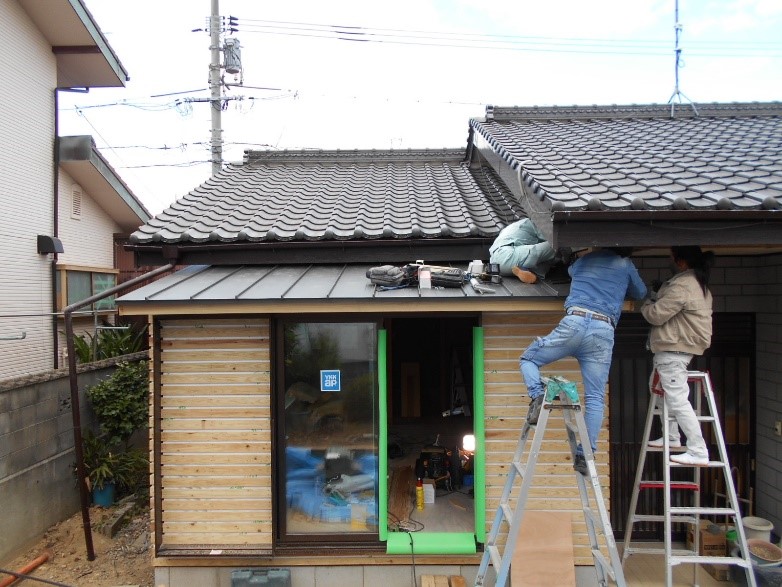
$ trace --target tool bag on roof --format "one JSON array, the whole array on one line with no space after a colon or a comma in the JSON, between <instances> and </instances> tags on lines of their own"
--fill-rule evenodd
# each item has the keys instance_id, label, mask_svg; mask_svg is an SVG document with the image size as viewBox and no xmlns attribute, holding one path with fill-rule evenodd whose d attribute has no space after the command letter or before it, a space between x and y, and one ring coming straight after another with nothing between
<instances>
[{"instance_id":1,"label":"tool bag on roof","mask_svg":"<svg viewBox=\"0 0 782 587\"><path fill-rule=\"evenodd\" d=\"M457 268L449 268L433 267L431 271L431 283L433 287L461 287L465 282L465 272Z\"/></svg>"},{"instance_id":2,"label":"tool bag on roof","mask_svg":"<svg viewBox=\"0 0 782 587\"><path fill-rule=\"evenodd\" d=\"M366 272L366 276L374 285L389 286L399 286L408 284L410 281L409 273L402 268L389 265L383 265L371 268Z\"/></svg>"}]
</instances>

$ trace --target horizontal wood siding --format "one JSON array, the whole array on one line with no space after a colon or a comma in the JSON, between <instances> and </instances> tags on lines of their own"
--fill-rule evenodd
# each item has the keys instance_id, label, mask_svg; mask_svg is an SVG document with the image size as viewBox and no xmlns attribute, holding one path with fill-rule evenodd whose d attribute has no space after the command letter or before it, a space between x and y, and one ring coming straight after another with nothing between
<instances>
[{"instance_id":1,"label":"horizontal wood siding","mask_svg":"<svg viewBox=\"0 0 782 587\"><path fill-rule=\"evenodd\" d=\"M270 374L269 320L230 318L221 320L166 320L161 323L160 364L160 445L162 543L167 547L185 547L193 545L272 547L272 528Z\"/></svg>"},{"instance_id":2,"label":"horizontal wood siding","mask_svg":"<svg viewBox=\"0 0 782 587\"><path fill-rule=\"evenodd\" d=\"M547 335L562 317L562 311L555 313L487 313L483 315L485 367L486 503L487 534L491 527L507 477L530 401L519 370L519 356L536 337ZM545 439L536 466L533 486L529 494L528 510L572 511L573 517L574 551L576 563L582 565L593 565L589 543L563 420L558 414L552 414L547 427ZM609 495L608 434L604 425L598 444L596 460L607 508ZM543 374L561 375L577 383L583 399L583 387L577 361L566 358L542 369ZM531 436L526 448L531 445Z\"/></svg>"}]
</instances>

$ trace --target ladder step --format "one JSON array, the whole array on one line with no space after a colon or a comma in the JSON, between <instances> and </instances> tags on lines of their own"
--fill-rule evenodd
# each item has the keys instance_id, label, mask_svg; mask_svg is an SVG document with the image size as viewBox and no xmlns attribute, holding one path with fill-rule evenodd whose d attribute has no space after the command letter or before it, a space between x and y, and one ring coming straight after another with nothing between
<instances>
[{"instance_id":1,"label":"ladder step","mask_svg":"<svg viewBox=\"0 0 782 587\"><path fill-rule=\"evenodd\" d=\"M616 581L616 576L614 570L610 563L599 549L593 548L592 551L593 558L603 569L609 576L611 580Z\"/></svg>"},{"instance_id":2,"label":"ladder step","mask_svg":"<svg viewBox=\"0 0 782 587\"><path fill-rule=\"evenodd\" d=\"M642 514L634 516L634 523L643 521L650 522L665 522L665 514ZM671 521L677 523L694 523L695 520L694 516L687 516L683 515L677 516L671 515Z\"/></svg>"},{"instance_id":3,"label":"ladder step","mask_svg":"<svg viewBox=\"0 0 782 587\"><path fill-rule=\"evenodd\" d=\"M699 485L693 482L670 482L670 489L680 489L696 491L700 489ZM664 489L665 485L664 481L642 481L639 485L639 489Z\"/></svg>"},{"instance_id":4,"label":"ladder step","mask_svg":"<svg viewBox=\"0 0 782 587\"><path fill-rule=\"evenodd\" d=\"M665 554L664 548L656 547L658 548L650 547L636 547L630 546L625 549L625 557L634 554L649 554L658 555ZM680 556L683 556L694 551L683 549L672 549L672 554Z\"/></svg>"},{"instance_id":5,"label":"ladder step","mask_svg":"<svg viewBox=\"0 0 782 587\"><path fill-rule=\"evenodd\" d=\"M710 461L704 465L697 465L700 468L724 468L725 466L722 461ZM681 464L671 461L669 464L670 467L675 468L694 468L695 465L691 465Z\"/></svg>"},{"instance_id":6,"label":"ladder step","mask_svg":"<svg viewBox=\"0 0 782 587\"><path fill-rule=\"evenodd\" d=\"M671 507L670 510L671 514L690 515L697 515L695 514L703 515L730 516L735 516L737 512L731 508L703 507Z\"/></svg>"},{"instance_id":7,"label":"ladder step","mask_svg":"<svg viewBox=\"0 0 782 587\"><path fill-rule=\"evenodd\" d=\"M514 513L514 512L508 503L500 505L500 509L505 520L510 524Z\"/></svg>"},{"instance_id":8,"label":"ladder step","mask_svg":"<svg viewBox=\"0 0 782 587\"><path fill-rule=\"evenodd\" d=\"M512 462L513 467L522 479L525 477L526 471L526 466L524 465L520 462Z\"/></svg>"},{"instance_id":9,"label":"ladder step","mask_svg":"<svg viewBox=\"0 0 782 587\"><path fill-rule=\"evenodd\" d=\"M745 559L737 557L700 555L684 556L670 556L670 564L673 565L684 563L695 564L721 564L734 565L749 568L752 564L751 562Z\"/></svg>"},{"instance_id":10,"label":"ladder step","mask_svg":"<svg viewBox=\"0 0 782 587\"><path fill-rule=\"evenodd\" d=\"M494 545L486 547L486 550L489 554L491 561L492 565L494 566L495 570L500 568L502 560L498 547Z\"/></svg>"}]
</instances>

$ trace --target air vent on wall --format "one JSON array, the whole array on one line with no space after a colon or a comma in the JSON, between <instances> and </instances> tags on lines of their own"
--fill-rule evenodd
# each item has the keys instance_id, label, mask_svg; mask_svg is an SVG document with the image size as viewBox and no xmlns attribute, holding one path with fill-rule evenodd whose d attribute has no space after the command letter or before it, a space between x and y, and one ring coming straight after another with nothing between
<instances>
[{"instance_id":1,"label":"air vent on wall","mask_svg":"<svg viewBox=\"0 0 782 587\"><path fill-rule=\"evenodd\" d=\"M80 219L82 212L82 190L80 186L74 184L72 187L72 206L71 217L75 219Z\"/></svg>"}]
</instances>

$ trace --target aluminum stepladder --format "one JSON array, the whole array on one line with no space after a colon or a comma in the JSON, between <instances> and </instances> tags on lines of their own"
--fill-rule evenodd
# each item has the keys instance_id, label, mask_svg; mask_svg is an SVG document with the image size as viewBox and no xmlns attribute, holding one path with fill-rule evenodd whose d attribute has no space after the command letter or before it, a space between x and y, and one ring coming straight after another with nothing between
<instances>
[{"instance_id":1,"label":"aluminum stepladder","mask_svg":"<svg viewBox=\"0 0 782 587\"><path fill-rule=\"evenodd\" d=\"M698 585L698 567L700 563L733 565L744 568L748 587L757 587L748 549L736 492L729 463L710 378L707 372L688 371L688 381L693 384L695 413L700 423L709 422L718 446L719 460L711 460L706 467L694 467L670 462L669 427L671 421L664 398L656 393L651 395L626 527L622 563L632 554L665 554L666 586L672 587L674 565L688 563L693 565L693 585ZM701 516L716 516L732 518L737 535L740 556L699 556L700 526ZM702 468L718 469L724 476L727 507L702 507L700 503L700 474ZM638 522L664 522L664 549L636 546L632 541L633 525ZM639 492L643 489L662 489L664 493L663 514L637 514ZM681 522L693 524L695 528L693 550L672 547L672 524ZM661 452L663 457L663 480L644 480L644 467L648 452ZM671 493L672 489L691 491L693 495L693 505L686 507L672 507ZM663 448L648 447L654 416L661 417ZM692 481L671 481L671 468L694 468ZM703 399L709 414L703 414Z\"/></svg>"},{"instance_id":2,"label":"aluminum stepladder","mask_svg":"<svg viewBox=\"0 0 782 587\"><path fill-rule=\"evenodd\" d=\"M542 377L547 389L537 425L531 425L525 420L492 527L487 538L482 559L476 576L475 587L483 586L489 566L493 565L496 575L495 587L504 587L508 579L511 561L523 519L526 502L534 476L534 472L551 410L560 410L563 415L571 452L574 457L580 439L587 439L582 445L589 475L586 477L574 471L577 482L599 585L606 586L610 577L618 587L625 587L623 571L607 511L605 506L583 414L575 384L560 377ZM504 549L497 542L504 523L509 527ZM522 480L518 490L515 509L511 505L513 492L516 486L516 476ZM608 559L601 551L598 533L602 534L609 555ZM535 429L531 446L523 463L526 443L533 428ZM591 505L588 486L592 488L592 497L595 507Z\"/></svg>"}]
</instances>

